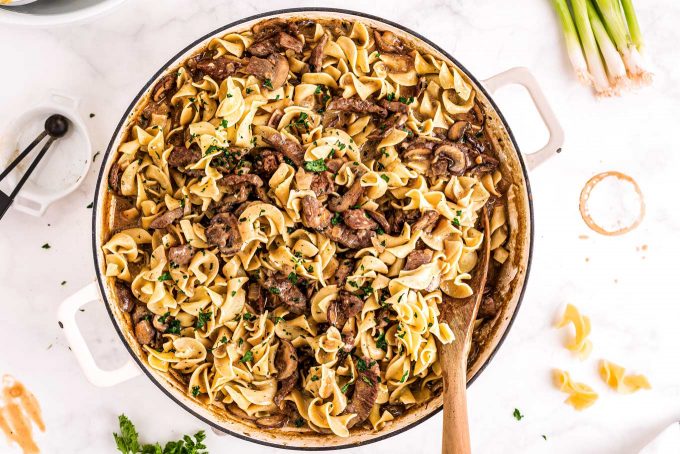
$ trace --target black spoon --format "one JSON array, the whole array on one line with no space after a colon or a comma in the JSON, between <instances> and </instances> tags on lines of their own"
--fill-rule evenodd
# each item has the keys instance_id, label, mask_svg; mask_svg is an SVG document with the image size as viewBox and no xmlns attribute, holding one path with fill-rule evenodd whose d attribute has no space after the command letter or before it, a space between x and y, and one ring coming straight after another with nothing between
<instances>
[{"instance_id":1,"label":"black spoon","mask_svg":"<svg viewBox=\"0 0 680 454\"><path fill-rule=\"evenodd\" d=\"M30 165L14 189L9 196L0 190L0 219L3 217L16 196L35 168L41 160L53 142L57 139L62 137L67 133L69 126L69 120L65 117L59 114L52 114L45 122L45 130L15 159L10 164L5 171L0 174L0 182L31 152L33 148L43 140L49 134L49 139L40 151L36 158Z\"/></svg>"}]
</instances>

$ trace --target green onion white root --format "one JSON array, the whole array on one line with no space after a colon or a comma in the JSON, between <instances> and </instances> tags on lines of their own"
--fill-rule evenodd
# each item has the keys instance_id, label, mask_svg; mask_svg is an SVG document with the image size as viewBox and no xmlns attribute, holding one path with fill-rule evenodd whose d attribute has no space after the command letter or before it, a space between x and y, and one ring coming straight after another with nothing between
<instances>
[{"instance_id":1,"label":"green onion white root","mask_svg":"<svg viewBox=\"0 0 680 454\"><path fill-rule=\"evenodd\" d=\"M582 83L592 86L598 96L609 96L618 95L628 88L651 84L652 74L647 67L642 54L644 45L636 14L631 0L550 0L558 15L564 36L569 58L578 78Z\"/></svg>"}]
</instances>

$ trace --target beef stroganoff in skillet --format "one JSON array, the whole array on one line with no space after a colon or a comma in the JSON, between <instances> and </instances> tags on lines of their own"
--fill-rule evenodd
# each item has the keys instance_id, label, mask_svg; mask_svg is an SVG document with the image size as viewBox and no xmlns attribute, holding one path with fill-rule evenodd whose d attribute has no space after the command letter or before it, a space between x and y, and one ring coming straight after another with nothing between
<instances>
[{"instance_id":1,"label":"beef stroganoff in skillet","mask_svg":"<svg viewBox=\"0 0 680 454\"><path fill-rule=\"evenodd\" d=\"M272 20L259 23L246 32L228 34L214 40L151 88L147 103L130 125L108 176L112 228L104 248L107 277L111 280L120 310L129 314L130 325L150 367L173 376L193 398L263 428L309 429L346 438L354 426L379 430L414 406L426 404L442 392L436 342L456 342L450 327L438 320L439 307L446 298L464 298L473 294L468 282L474 272L483 235L491 235L492 264L478 323L494 318L499 308L493 296L494 272L507 259L506 180L500 170L483 109L470 82L455 68L390 33L353 21ZM489 210L490 232L480 232L480 210Z\"/></svg>"}]
</instances>

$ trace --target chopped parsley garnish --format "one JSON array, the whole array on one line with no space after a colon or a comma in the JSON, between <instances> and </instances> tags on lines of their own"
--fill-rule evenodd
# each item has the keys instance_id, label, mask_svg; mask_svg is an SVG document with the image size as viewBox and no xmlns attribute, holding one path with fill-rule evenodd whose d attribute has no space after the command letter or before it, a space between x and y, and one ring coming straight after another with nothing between
<instances>
[{"instance_id":1,"label":"chopped parsley garnish","mask_svg":"<svg viewBox=\"0 0 680 454\"><path fill-rule=\"evenodd\" d=\"M290 272L292 273L289 273L288 277L287 277L290 282L294 285L297 283L298 279L298 277L296 273L294 272Z\"/></svg>"},{"instance_id":2,"label":"chopped parsley garnish","mask_svg":"<svg viewBox=\"0 0 680 454\"><path fill-rule=\"evenodd\" d=\"M305 170L318 173L327 170L327 167L323 158L320 159L312 161L305 161L304 166Z\"/></svg>"},{"instance_id":3,"label":"chopped parsley garnish","mask_svg":"<svg viewBox=\"0 0 680 454\"><path fill-rule=\"evenodd\" d=\"M245 94L250 94L253 90L250 88L246 88L245 92L247 93Z\"/></svg>"},{"instance_id":4,"label":"chopped parsley garnish","mask_svg":"<svg viewBox=\"0 0 680 454\"><path fill-rule=\"evenodd\" d=\"M349 387L352 383L352 381L349 382L342 386L341 391L344 394L346 394Z\"/></svg>"},{"instance_id":5,"label":"chopped parsley garnish","mask_svg":"<svg viewBox=\"0 0 680 454\"><path fill-rule=\"evenodd\" d=\"M359 287L357 283L354 281L348 281L349 285L355 288L358 288Z\"/></svg>"},{"instance_id":6,"label":"chopped parsley garnish","mask_svg":"<svg viewBox=\"0 0 680 454\"><path fill-rule=\"evenodd\" d=\"M172 280L172 278L169 272L165 272L157 278L159 282L163 282L167 280Z\"/></svg>"},{"instance_id":7,"label":"chopped parsley garnish","mask_svg":"<svg viewBox=\"0 0 680 454\"><path fill-rule=\"evenodd\" d=\"M253 354L251 350L248 350L243 356L240 361L241 363L245 363L253 360Z\"/></svg>"},{"instance_id":8,"label":"chopped parsley garnish","mask_svg":"<svg viewBox=\"0 0 680 454\"><path fill-rule=\"evenodd\" d=\"M360 371L366 371L368 368L366 363L363 359L359 358L357 358L357 370Z\"/></svg>"},{"instance_id":9,"label":"chopped parsley garnish","mask_svg":"<svg viewBox=\"0 0 680 454\"><path fill-rule=\"evenodd\" d=\"M311 381L318 381L319 379L320 378L316 375L314 375L311 377Z\"/></svg>"},{"instance_id":10,"label":"chopped parsley garnish","mask_svg":"<svg viewBox=\"0 0 680 454\"><path fill-rule=\"evenodd\" d=\"M269 89L273 89L273 86L271 80L268 78L266 78L263 83L263 87L264 86Z\"/></svg>"},{"instance_id":11,"label":"chopped parsley garnish","mask_svg":"<svg viewBox=\"0 0 680 454\"><path fill-rule=\"evenodd\" d=\"M181 329L181 325L179 319L175 319L170 322L168 329L166 331L167 333L176 334L180 334Z\"/></svg>"},{"instance_id":12,"label":"chopped parsley garnish","mask_svg":"<svg viewBox=\"0 0 680 454\"><path fill-rule=\"evenodd\" d=\"M389 176L385 175L386 174L381 174L380 177L382 179L387 183L389 183L390 179Z\"/></svg>"},{"instance_id":13,"label":"chopped parsley garnish","mask_svg":"<svg viewBox=\"0 0 680 454\"><path fill-rule=\"evenodd\" d=\"M228 127L228 121L226 119L222 119L224 120L221 120L220 126L225 129Z\"/></svg>"},{"instance_id":14,"label":"chopped parsley garnish","mask_svg":"<svg viewBox=\"0 0 680 454\"><path fill-rule=\"evenodd\" d=\"M93 202L92 202L88 205L87 206L88 210L89 209L93 208Z\"/></svg>"},{"instance_id":15,"label":"chopped parsley garnish","mask_svg":"<svg viewBox=\"0 0 680 454\"><path fill-rule=\"evenodd\" d=\"M294 167L295 164L294 163L291 159L286 156L285 155L283 159L286 164L287 164Z\"/></svg>"},{"instance_id":16,"label":"chopped parsley garnish","mask_svg":"<svg viewBox=\"0 0 680 454\"><path fill-rule=\"evenodd\" d=\"M220 340L221 343L226 344L228 341L227 337L225 336L223 336Z\"/></svg>"},{"instance_id":17,"label":"chopped parsley garnish","mask_svg":"<svg viewBox=\"0 0 680 454\"><path fill-rule=\"evenodd\" d=\"M197 397L200 393L200 387L198 386L193 386L191 392L193 397Z\"/></svg>"},{"instance_id":18,"label":"chopped parsley garnish","mask_svg":"<svg viewBox=\"0 0 680 454\"><path fill-rule=\"evenodd\" d=\"M404 383L408 377L409 373L408 369L407 371L405 371L400 380L400 383Z\"/></svg>"},{"instance_id":19,"label":"chopped parsley garnish","mask_svg":"<svg viewBox=\"0 0 680 454\"><path fill-rule=\"evenodd\" d=\"M373 386L375 385L373 381L371 379L364 375L362 378L363 381L371 386Z\"/></svg>"},{"instance_id":20,"label":"chopped parsley garnish","mask_svg":"<svg viewBox=\"0 0 680 454\"><path fill-rule=\"evenodd\" d=\"M387 344L385 336L385 333L381 333L379 337L377 338L376 342L376 346L384 351L387 351Z\"/></svg>"},{"instance_id":21,"label":"chopped parsley garnish","mask_svg":"<svg viewBox=\"0 0 680 454\"><path fill-rule=\"evenodd\" d=\"M392 101L395 99L395 93L389 93L386 97L387 100L391 102Z\"/></svg>"},{"instance_id":22,"label":"chopped parsley garnish","mask_svg":"<svg viewBox=\"0 0 680 454\"><path fill-rule=\"evenodd\" d=\"M212 311L208 311L210 312L199 312L198 317L196 324L196 329L202 329L212 317Z\"/></svg>"},{"instance_id":23,"label":"chopped parsley garnish","mask_svg":"<svg viewBox=\"0 0 680 454\"><path fill-rule=\"evenodd\" d=\"M242 338L239 338L238 342L238 346L241 347L243 345L244 341Z\"/></svg>"},{"instance_id":24,"label":"chopped parsley garnish","mask_svg":"<svg viewBox=\"0 0 680 454\"><path fill-rule=\"evenodd\" d=\"M295 426L299 428L300 427L301 427L305 424L305 420L301 417L299 418L297 418L294 422Z\"/></svg>"},{"instance_id":25,"label":"chopped parsley garnish","mask_svg":"<svg viewBox=\"0 0 680 454\"><path fill-rule=\"evenodd\" d=\"M544 440L547 440L547 436L545 435L541 435Z\"/></svg>"},{"instance_id":26,"label":"chopped parsley garnish","mask_svg":"<svg viewBox=\"0 0 680 454\"><path fill-rule=\"evenodd\" d=\"M339 212L338 214L337 211L333 216L331 220L331 224L334 225L335 225L339 224L342 218L342 217Z\"/></svg>"},{"instance_id":27,"label":"chopped parsley garnish","mask_svg":"<svg viewBox=\"0 0 680 454\"><path fill-rule=\"evenodd\" d=\"M314 93L315 94L321 94L322 90L322 86L321 85L317 85L316 89Z\"/></svg>"},{"instance_id":28,"label":"chopped parsley garnish","mask_svg":"<svg viewBox=\"0 0 680 454\"><path fill-rule=\"evenodd\" d=\"M276 287L270 287L269 289L270 293L275 294L277 295L281 293L280 289Z\"/></svg>"},{"instance_id":29,"label":"chopped parsley garnish","mask_svg":"<svg viewBox=\"0 0 680 454\"><path fill-rule=\"evenodd\" d=\"M515 408L513 414L514 418L519 421L525 416L520 413L519 409Z\"/></svg>"},{"instance_id":30,"label":"chopped parsley garnish","mask_svg":"<svg viewBox=\"0 0 680 454\"><path fill-rule=\"evenodd\" d=\"M250 320L255 318L256 317L252 314L248 312L247 312L243 314L243 319L247 321L251 321Z\"/></svg>"},{"instance_id":31,"label":"chopped parsley garnish","mask_svg":"<svg viewBox=\"0 0 680 454\"><path fill-rule=\"evenodd\" d=\"M233 95L229 93L227 93L226 97L229 98L233 97Z\"/></svg>"},{"instance_id":32,"label":"chopped parsley garnish","mask_svg":"<svg viewBox=\"0 0 680 454\"><path fill-rule=\"evenodd\" d=\"M376 51L375 56L376 58L380 57L381 54L379 54L381 53Z\"/></svg>"},{"instance_id":33,"label":"chopped parsley garnish","mask_svg":"<svg viewBox=\"0 0 680 454\"><path fill-rule=\"evenodd\" d=\"M275 325L276 325L281 322L285 321L286 320L282 317L276 317L275 320Z\"/></svg>"},{"instance_id":34,"label":"chopped parsley garnish","mask_svg":"<svg viewBox=\"0 0 680 454\"><path fill-rule=\"evenodd\" d=\"M460 227L460 221L456 216L451 222L454 227Z\"/></svg>"},{"instance_id":35,"label":"chopped parsley garnish","mask_svg":"<svg viewBox=\"0 0 680 454\"><path fill-rule=\"evenodd\" d=\"M42 248L45 249L50 249L51 247L49 243L46 243L42 245Z\"/></svg>"},{"instance_id":36,"label":"chopped parsley garnish","mask_svg":"<svg viewBox=\"0 0 680 454\"><path fill-rule=\"evenodd\" d=\"M159 317L158 322L161 324L165 324L166 321L170 314L170 312L166 312L166 313Z\"/></svg>"},{"instance_id":37,"label":"chopped parsley garnish","mask_svg":"<svg viewBox=\"0 0 680 454\"><path fill-rule=\"evenodd\" d=\"M386 233L385 232L381 227L380 229L380 227L376 229L377 234L381 235Z\"/></svg>"}]
</instances>

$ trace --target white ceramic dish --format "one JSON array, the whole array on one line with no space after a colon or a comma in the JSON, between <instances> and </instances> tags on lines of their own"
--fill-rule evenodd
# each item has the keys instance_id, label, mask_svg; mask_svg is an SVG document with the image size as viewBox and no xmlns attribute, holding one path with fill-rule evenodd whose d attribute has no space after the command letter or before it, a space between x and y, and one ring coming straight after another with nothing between
<instances>
[{"instance_id":1,"label":"white ceramic dish","mask_svg":"<svg viewBox=\"0 0 680 454\"><path fill-rule=\"evenodd\" d=\"M124 0L38 0L34 1L14 0L13 5L0 5L0 23L33 26L40 26L70 23L96 16L122 4Z\"/></svg>"},{"instance_id":2,"label":"white ceramic dish","mask_svg":"<svg viewBox=\"0 0 680 454\"><path fill-rule=\"evenodd\" d=\"M6 127L0 136L0 163L3 168L43 131L45 120L52 114L57 113L65 116L70 122L69 132L53 144L15 199L12 208L34 216L41 216L51 203L69 194L81 184L91 165L92 148L87 129L77 110L78 100L69 95L53 92L48 99L22 113ZM5 189L14 188L35 155L35 150L8 175ZM41 149L42 143L36 149Z\"/></svg>"}]
</instances>

